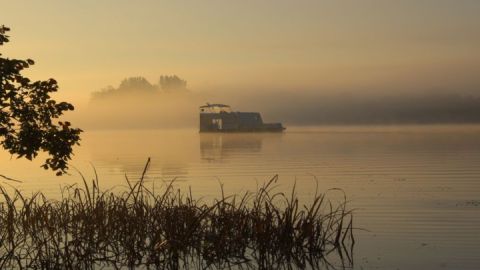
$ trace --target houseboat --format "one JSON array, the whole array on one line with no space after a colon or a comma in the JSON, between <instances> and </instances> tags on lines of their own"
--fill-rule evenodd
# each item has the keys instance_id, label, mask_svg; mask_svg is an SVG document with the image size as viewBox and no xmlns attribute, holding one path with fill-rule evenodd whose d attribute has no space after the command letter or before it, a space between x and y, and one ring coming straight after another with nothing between
<instances>
[{"instance_id":1,"label":"houseboat","mask_svg":"<svg viewBox=\"0 0 480 270\"><path fill-rule=\"evenodd\" d=\"M200 107L200 132L282 132L286 128L280 123L264 123L259 112L236 112L232 111L229 105L221 104L211 104L207 103L206 105Z\"/></svg>"}]
</instances>

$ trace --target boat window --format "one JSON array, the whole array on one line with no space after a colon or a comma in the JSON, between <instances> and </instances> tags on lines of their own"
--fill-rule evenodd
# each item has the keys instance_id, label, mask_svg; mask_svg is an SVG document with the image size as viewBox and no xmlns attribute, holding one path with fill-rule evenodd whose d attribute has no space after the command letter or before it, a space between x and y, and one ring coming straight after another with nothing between
<instances>
[{"instance_id":1,"label":"boat window","mask_svg":"<svg viewBox=\"0 0 480 270\"><path fill-rule=\"evenodd\" d=\"M212 119L212 123L215 129L220 130L224 129L223 128L223 123L222 119Z\"/></svg>"},{"instance_id":2,"label":"boat window","mask_svg":"<svg viewBox=\"0 0 480 270\"><path fill-rule=\"evenodd\" d=\"M208 104L208 105L200 107L200 113L217 113L226 112L228 113L232 112L230 106L222 104Z\"/></svg>"}]
</instances>

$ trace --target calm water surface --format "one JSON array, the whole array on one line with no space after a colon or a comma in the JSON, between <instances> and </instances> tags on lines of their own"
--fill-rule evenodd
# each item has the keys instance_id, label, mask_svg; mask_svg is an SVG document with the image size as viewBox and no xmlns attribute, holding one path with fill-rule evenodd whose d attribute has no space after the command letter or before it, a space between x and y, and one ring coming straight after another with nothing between
<instances>
[{"instance_id":1,"label":"calm water surface","mask_svg":"<svg viewBox=\"0 0 480 270\"><path fill-rule=\"evenodd\" d=\"M82 146L78 148L72 164L88 178L94 177L92 163L98 172L101 184L106 188L125 184L125 174L134 180L141 172L148 156L152 158L147 180L159 187L165 182L176 178L176 185L180 188L191 187L194 194L209 199L219 195L222 182L227 194L256 190L257 186L275 175L279 174L278 191L289 190L296 181L298 195L305 201L312 197L317 183L321 192L335 187L343 189L350 201L350 207L355 209L354 227L365 229L356 231L356 243L354 251L354 269L480 269L480 126L432 126L424 127L390 126L385 127L346 127L292 128L283 134L200 134L195 130L90 131L84 134ZM41 190L53 197L58 196L61 185L82 181L77 172L72 171L70 176L55 177L52 173L39 168L40 163L12 159L6 153L0 152L0 174L24 181L19 184L0 179L1 184L8 183L29 193ZM331 191L331 199L335 200L340 196Z\"/></svg>"}]
</instances>

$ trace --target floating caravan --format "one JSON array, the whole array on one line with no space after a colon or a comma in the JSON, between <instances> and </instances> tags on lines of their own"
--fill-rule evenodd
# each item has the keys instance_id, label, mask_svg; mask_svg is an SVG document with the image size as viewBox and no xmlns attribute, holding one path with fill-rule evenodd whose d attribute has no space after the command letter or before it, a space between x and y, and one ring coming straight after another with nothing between
<instances>
[{"instance_id":1,"label":"floating caravan","mask_svg":"<svg viewBox=\"0 0 480 270\"><path fill-rule=\"evenodd\" d=\"M235 112L231 110L230 106L223 104L211 104L207 103L206 105L200 107L200 132L281 132L286 129L279 123L264 123L259 112Z\"/></svg>"}]
</instances>

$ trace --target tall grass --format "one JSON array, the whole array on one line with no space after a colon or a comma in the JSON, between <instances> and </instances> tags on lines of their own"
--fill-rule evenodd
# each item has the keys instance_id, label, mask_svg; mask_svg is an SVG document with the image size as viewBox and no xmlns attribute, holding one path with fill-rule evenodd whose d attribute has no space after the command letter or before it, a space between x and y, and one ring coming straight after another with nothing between
<instances>
[{"instance_id":1,"label":"tall grass","mask_svg":"<svg viewBox=\"0 0 480 270\"><path fill-rule=\"evenodd\" d=\"M327 200L324 194L316 194L310 205L300 205L293 187L292 194L273 192L276 176L262 186L257 192L228 197L224 195L210 204L194 199L191 193L182 193L171 184L163 188L161 192L148 187L144 181L148 163L139 181L133 182L126 178L128 189L124 191L100 190L98 176L90 184L83 178L84 186L74 185L61 188L61 199L55 200L48 199L41 193L35 193L29 199L16 189L10 190L0 185L0 269L131 269L135 268L156 269L216 269L220 268L247 269L337 268L344 268L352 265L351 255L354 243L351 212L346 209L346 201L334 205ZM333 263L328 259L332 253L341 259Z\"/></svg>"}]
</instances>

